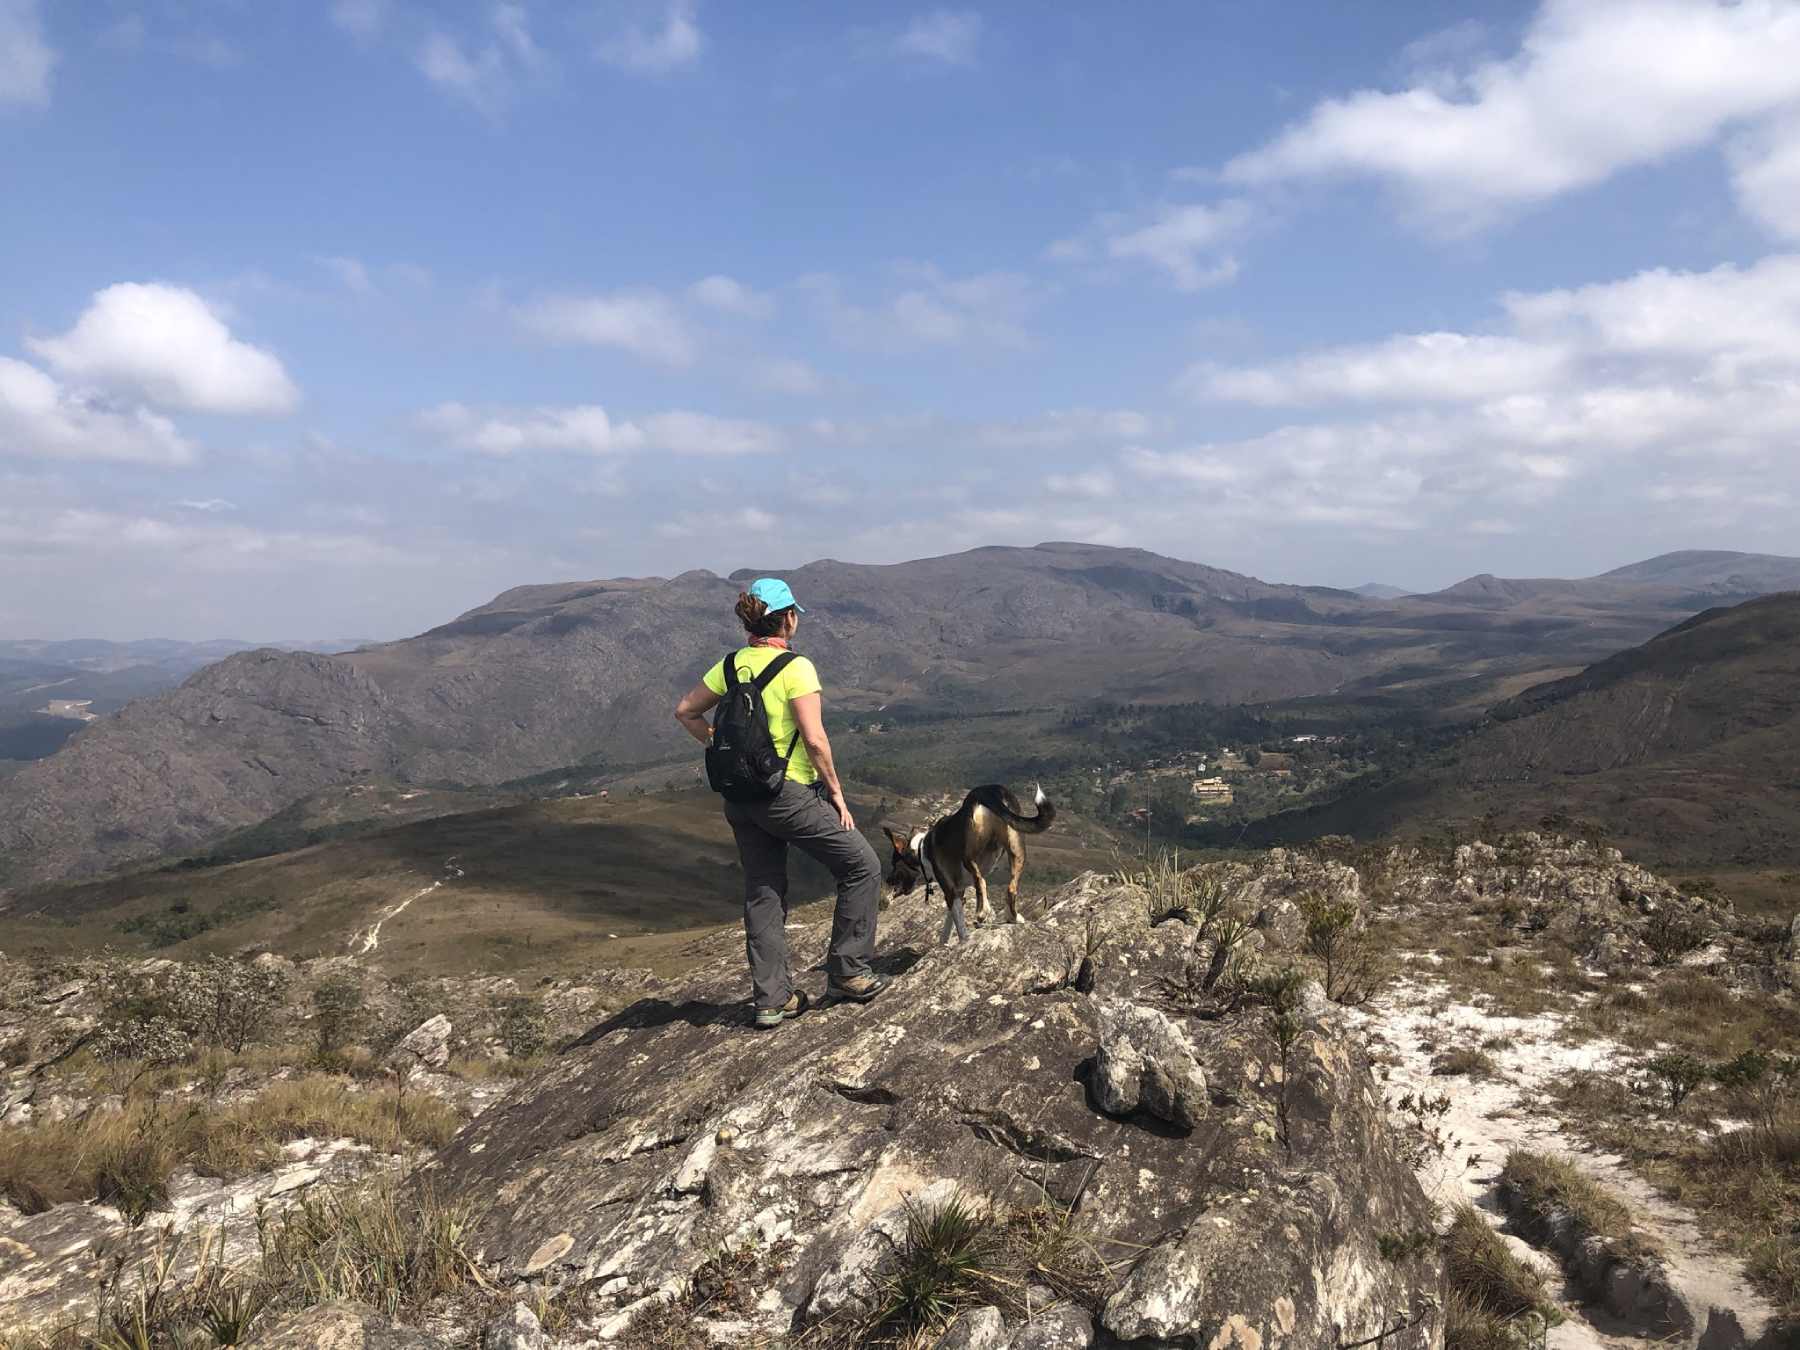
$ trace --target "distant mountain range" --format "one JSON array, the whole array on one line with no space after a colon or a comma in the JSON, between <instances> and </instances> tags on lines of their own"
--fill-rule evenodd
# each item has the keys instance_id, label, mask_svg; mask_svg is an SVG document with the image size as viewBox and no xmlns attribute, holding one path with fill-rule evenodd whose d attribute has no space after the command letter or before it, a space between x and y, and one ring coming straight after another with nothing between
<instances>
[{"instance_id":1,"label":"distant mountain range","mask_svg":"<svg viewBox=\"0 0 1800 1350\"><path fill-rule=\"evenodd\" d=\"M788 576L808 610L798 644L820 664L834 711L914 706L966 712L1104 700L1249 702L1320 694L1483 706L1505 682L1586 665L1680 622L1709 601L1694 597L1747 584L1800 587L1800 560L1741 555L1678 555L1637 565L1649 580L1519 581L1477 577L1431 596L1376 600L1332 588L1282 585L1138 550L1062 543L989 549L880 567L825 560L803 566L519 587L420 636L340 655L262 650L233 654L178 687L84 726L61 751L0 780L0 889L33 886L193 850L337 783L364 781L490 787L571 765L628 767L688 751L668 712L678 694L739 638L730 611L741 582L765 569Z\"/></svg>"},{"instance_id":2,"label":"distant mountain range","mask_svg":"<svg viewBox=\"0 0 1800 1350\"><path fill-rule=\"evenodd\" d=\"M1396 599L1403 598L1414 593L1402 588L1375 582L1369 582L1353 588L1352 593L1367 599Z\"/></svg>"},{"instance_id":3,"label":"distant mountain range","mask_svg":"<svg viewBox=\"0 0 1800 1350\"><path fill-rule=\"evenodd\" d=\"M171 689L192 673L235 653L260 645L234 640L193 642L163 639L122 642L78 638L74 640L0 640L0 761L41 759L56 751L78 730L84 717L112 714L131 701ZM265 645L286 651L342 652L368 644L353 640L312 642L284 642ZM66 715L69 709L79 709L79 716ZM55 706L66 714L45 711Z\"/></svg>"},{"instance_id":4,"label":"distant mountain range","mask_svg":"<svg viewBox=\"0 0 1800 1350\"><path fill-rule=\"evenodd\" d=\"M1453 824L1468 832L1484 819L1507 826L1598 824L1635 856L1692 865L1758 864L1800 860L1800 593L1789 592L1706 611L1641 645L1624 650L1572 676L1536 686L1494 707L1484 721L1427 767L1372 791L1353 791L1337 801L1268 822L1255 833L1270 843L1332 833L1379 834ZM1655 560L1621 571L1627 575L1667 575Z\"/></svg>"},{"instance_id":5,"label":"distant mountain range","mask_svg":"<svg viewBox=\"0 0 1800 1350\"><path fill-rule=\"evenodd\" d=\"M368 645L368 640L350 639L256 643L233 639L198 641L155 639L122 642L94 639L46 640L0 640L0 662L32 663L43 667L109 673L135 668L166 670L177 679L238 652L266 647L280 650L337 653Z\"/></svg>"}]
</instances>

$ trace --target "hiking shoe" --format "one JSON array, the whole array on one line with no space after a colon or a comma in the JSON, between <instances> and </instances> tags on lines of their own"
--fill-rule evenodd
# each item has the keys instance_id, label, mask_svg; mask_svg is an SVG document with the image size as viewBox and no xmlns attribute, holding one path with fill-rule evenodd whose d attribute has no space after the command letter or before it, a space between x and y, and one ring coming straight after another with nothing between
<instances>
[{"instance_id":1,"label":"hiking shoe","mask_svg":"<svg viewBox=\"0 0 1800 1350\"><path fill-rule=\"evenodd\" d=\"M830 1000L863 1003L871 1001L886 987L887 981L884 977L872 974L851 977L841 982L834 981L828 982L826 993Z\"/></svg>"},{"instance_id":2,"label":"hiking shoe","mask_svg":"<svg viewBox=\"0 0 1800 1350\"><path fill-rule=\"evenodd\" d=\"M796 991L784 1006L776 1008L758 1009L755 1014L755 1026L760 1029L771 1029L779 1026L785 1021L797 1017L807 1010L810 1002L804 992Z\"/></svg>"}]
</instances>

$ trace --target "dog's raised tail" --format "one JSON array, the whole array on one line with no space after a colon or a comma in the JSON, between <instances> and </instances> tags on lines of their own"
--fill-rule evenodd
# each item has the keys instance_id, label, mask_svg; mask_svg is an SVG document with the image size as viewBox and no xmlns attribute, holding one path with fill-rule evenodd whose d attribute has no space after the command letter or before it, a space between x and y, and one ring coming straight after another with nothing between
<instances>
[{"instance_id":1,"label":"dog's raised tail","mask_svg":"<svg viewBox=\"0 0 1800 1350\"><path fill-rule=\"evenodd\" d=\"M1001 816L1015 828L1025 833L1040 833L1049 828L1056 816L1056 809L1038 784L1034 790L1035 816L1026 816L1021 813L1017 800L1010 791L999 785L988 785L969 794L981 805Z\"/></svg>"}]
</instances>

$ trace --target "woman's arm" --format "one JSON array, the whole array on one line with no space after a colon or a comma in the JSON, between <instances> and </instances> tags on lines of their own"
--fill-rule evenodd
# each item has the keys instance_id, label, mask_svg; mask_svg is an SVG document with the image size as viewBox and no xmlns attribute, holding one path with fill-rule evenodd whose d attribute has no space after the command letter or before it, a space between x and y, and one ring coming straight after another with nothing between
<instances>
[{"instance_id":1,"label":"woman's arm","mask_svg":"<svg viewBox=\"0 0 1800 1350\"><path fill-rule=\"evenodd\" d=\"M719 703L721 697L702 683L698 683L680 701L674 711L674 716L688 733L703 746L711 743L711 729L704 716Z\"/></svg>"},{"instance_id":2,"label":"woman's arm","mask_svg":"<svg viewBox=\"0 0 1800 1350\"><path fill-rule=\"evenodd\" d=\"M816 692L791 699L789 706L800 736L815 769L826 786L831 801L845 830L855 830L855 823L846 803L836 771L828 738L823 726L821 695Z\"/></svg>"}]
</instances>

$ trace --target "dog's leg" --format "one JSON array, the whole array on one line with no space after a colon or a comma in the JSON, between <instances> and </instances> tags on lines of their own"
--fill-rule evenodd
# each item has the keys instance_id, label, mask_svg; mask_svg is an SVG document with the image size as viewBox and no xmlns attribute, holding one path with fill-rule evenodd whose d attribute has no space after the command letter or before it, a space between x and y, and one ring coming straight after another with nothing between
<instances>
[{"instance_id":1,"label":"dog's leg","mask_svg":"<svg viewBox=\"0 0 1800 1350\"><path fill-rule=\"evenodd\" d=\"M969 932L965 919L960 887L955 894L950 906L950 915L953 921L959 940L966 943L969 939Z\"/></svg>"},{"instance_id":2,"label":"dog's leg","mask_svg":"<svg viewBox=\"0 0 1800 1350\"><path fill-rule=\"evenodd\" d=\"M1025 850L1021 837L1016 830L1009 827L1005 836L1010 865L1006 899L1010 923L1017 924L1019 920L1019 884L1025 862Z\"/></svg>"},{"instance_id":3,"label":"dog's leg","mask_svg":"<svg viewBox=\"0 0 1800 1350\"><path fill-rule=\"evenodd\" d=\"M940 936L940 945L946 945L954 929L955 909L953 902L946 904L945 916Z\"/></svg>"},{"instance_id":4,"label":"dog's leg","mask_svg":"<svg viewBox=\"0 0 1800 1350\"><path fill-rule=\"evenodd\" d=\"M978 924L984 924L987 920L989 905L986 878L981 868L977 866L974 870L974 881L976 892L976 915Z\"/></svg>"}]
</instances>

